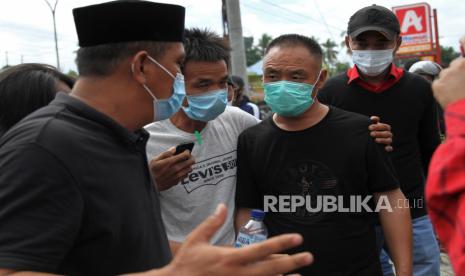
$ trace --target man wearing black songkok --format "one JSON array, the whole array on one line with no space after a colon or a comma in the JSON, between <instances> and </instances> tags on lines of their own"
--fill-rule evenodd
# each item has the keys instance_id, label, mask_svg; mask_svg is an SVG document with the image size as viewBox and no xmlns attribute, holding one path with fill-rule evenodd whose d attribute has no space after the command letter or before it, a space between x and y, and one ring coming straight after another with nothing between
<instances>
[{"instance_id":1,"label":"man wearing black songkok","mask_svg":"<svg viewBox=\"0 0 465 276\"><path fill-rule=\"evenodd\" d=\"M78 8L73 10L80 48L77 54L77 67L81 75L70 95L59 94L50 105L34 113L7 132L0 141L0 275L40 275L37 272L72 275L112 275L136 272L153 275L277 275L311 263L311 257L308 253L272 259L266 259L271 254L299 244L303 238L297 235L288 235L243 249L221 248L209 245L208 241L224 222L226 211L223 205L193 232L172 261L160 214L158 195L147 167L145 147L149 135L141 128L151 122L168 118L178 110L185 96L183 76L179 73L184 56L182 43L184 28L184 7L143 1L125 0Z\"/></svg>"}]
</instances>

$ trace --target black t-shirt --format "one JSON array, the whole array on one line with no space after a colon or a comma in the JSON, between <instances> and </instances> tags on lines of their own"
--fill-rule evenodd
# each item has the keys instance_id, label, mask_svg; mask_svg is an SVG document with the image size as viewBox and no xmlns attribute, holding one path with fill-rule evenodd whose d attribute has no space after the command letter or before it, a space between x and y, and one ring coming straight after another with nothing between
<instances>
[{"instance_id":1,"label":"black t-shirt","mask_svg":"<svg viewBox=\"0 0 465 276\"><path fill-rule=\"evenodd\" d=\"M382 122L391 125L393 134L393 152L389 154L391 158L403 192L410 201L412 219L426 215L426 210L423 202L425 177L427 173L431 157L436 148L440 143L436 106L431 89L431 84L419 76L404 71L404 76L394 85L381 93L374 93L365 89L354 82L349 85L347 74L342 74L329 79L319 93L318 98L322 103L335 106L348 111L370 116L379 116Z\"/></svg>"},{"instance_id":2,"label":"black t-shirt","mask_svg":"<svg viewBox=\"0 0 465 276\"><path fill-rule=\"evenodd\" d=\"M369 134L368 127L371 121L363 116L331 107L329 112L322 121L308 129L292 132L283 130L276 126L271 118L245 131L240 135L238 143L238 173L236 197L237 208L264 208L264 196L295 195L331 195L344 197L344 207L350 201L349 196L365 196L398 188L398 183L393 173L392 166L382 147L376 144ZM293 232L300 233L304 238L303 245L286 253L309 251L316 257L314 263L310 266L300 270L303 275L315 275L336 276L349 275L368 276L381 275L373 222L373 213L341 213L308 212L303 208L299 208L294 212L267 212L265 220L270 236Z\"/></svg>"},{"instance_id":3,"label":"black t-shirt","mask_svg":"<svg viewBox=\"0 0 465 276\"><path fill-rule=\"evenodd\" d=\"M14 127L0 140L0 267L16 270L25 270L74 275L111 275L148 270L166 265L172 259L160 213L159 200L148 169L145 150L148 133L142 130L136 133L130 132L108 117L74 98L63 94L58 94L56 99L48 106L34 113Z\"/></svg>"}]
</instances>

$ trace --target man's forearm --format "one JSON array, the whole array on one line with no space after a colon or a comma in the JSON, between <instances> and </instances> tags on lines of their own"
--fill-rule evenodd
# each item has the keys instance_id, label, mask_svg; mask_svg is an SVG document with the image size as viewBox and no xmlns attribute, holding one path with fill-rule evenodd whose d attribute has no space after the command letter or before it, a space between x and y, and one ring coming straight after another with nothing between
<instances>
[{"instance_id":1,"label":"man's forearm","mask_svg":"<svg viewBox=\"0 0 465 276\"><path fill-rule=\"evenodd\" d=\"M386 210L381 210L379 214L382 227L386 242L395 266L397 276L411 275L412 271L412 226L409 207L408 209L403 206L399 206L399 202L405 202L405 198L400 189L394 190L383 193L375 194L375 198L378 200L380 196L387 196L389 202L393 212Z\"/></svg>"},{"instance_id":2,"label":"man's forearm","mask_svg":"<svg viewBox=\"0 0 465 276\"><path fill-rule=\"evenodd\" d=\"M0 276L58 276L59 274L44 273L40 272L26 271L17 271L4 269L0 269ZM174 275L170 265L167 266L161 269L157 269L144 272L127 274L123 274L126 276L170 276Z\"/></svg>"},{"instance_id":3,"label":"man's forearm","mask_svg":"<svg viewBox=\"0 0 465 276\"><path fill-rule=\"evenodd\" d=\"M6 269L0 269L0 276L54 276L58 274L43 273L41 272L25 271L17 271Z\"/></svg>"}]
</instances>

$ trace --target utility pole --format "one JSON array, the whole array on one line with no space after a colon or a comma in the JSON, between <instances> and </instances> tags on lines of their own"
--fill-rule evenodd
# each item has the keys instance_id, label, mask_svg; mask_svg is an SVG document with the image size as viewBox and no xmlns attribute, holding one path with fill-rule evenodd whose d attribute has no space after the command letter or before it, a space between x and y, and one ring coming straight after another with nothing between
<instances>
[{"instance_id":1,"label":"utility pole","mask_svg":"<svg viewBox=\"0 0 465 276\"><path fill-rule=\"evenodd\" d=\"M8 55L8 51L5 51L5 56L6 66L9 66Z\"/></svg>"},{"instance_id":2,"label":"utility pole","mask_svg":"<svg viewBox=\"0 0 465 276\"><path fill-rule=\"evenodd\" d=\"M21 64L23 64L24 63L23 54L21 54Z\"/></svg>"},{"instance_id":3,"label":"utility pole","mask_svg":"<svg viewBox=\"0 0 465 276\"><path fill-rule=\"evenodd\" d=\"M223 35L223 39L230 45L229 31L227 14L226 1L228 0L222 0L222 19ZM227 63L228 68L231 68L231 60L230 58L228 65ZM229 75L233 75L232 74L231 70L228 71Z\"/></svg>"},{"instance_id":4,"label":"utility pole","mask_svg":"<svg viewBox=\"0 0 465 276\"><path fill-rule=\"evenodd\" d=\"M55 14L57 5L59 0L55 0L55 3L53 7L52 6L49 2L48 0L44 0L47 4L49 7L52 14L54 30L55 47L56 57L57 67L59 71L60 69L60 62L58 48L57 34L56 27L56 19Z\"/></svg>"},{"instance_id":5,"label":"utility pole","mask_svg":"<svg viewBox=\"0 0 465 276\"><path fill-rule=\"evenodd\" d=\"M231 70L233 75L239 76L243 79L245 84L244 91L246 95L249 95L249 89L247 71L245 50L242 29L241 18L240 5L239 0L225 0L226 4L226 15L229 39L232 50L231 55ZM226 26L224 22L222 26Z\"/></svg>"},{"instance_id":6,"label":"utility pole","mask_svg":"<svg viewBox=\"0 0 465 276\"><path fill-rule=\"evenodd\" d=\"M442 65L441 51L441 47L439 41L438 21L437 18L437 10L435 9L433 9L434 22L435 34L435 44L436 52L435 61L440 64Z\"/></svg>"},{"instance_id":7,"label":"utility pole","mask_svg":"<svg viewBox=\"0 0 465 276\"><path fill-rule=\"evenodd\" d=\"M229 30L228 23L227 12L226 1L228 0L222 0L222 16L223 38L228 40L229 42Z\"/></svg>"}]
</instances>

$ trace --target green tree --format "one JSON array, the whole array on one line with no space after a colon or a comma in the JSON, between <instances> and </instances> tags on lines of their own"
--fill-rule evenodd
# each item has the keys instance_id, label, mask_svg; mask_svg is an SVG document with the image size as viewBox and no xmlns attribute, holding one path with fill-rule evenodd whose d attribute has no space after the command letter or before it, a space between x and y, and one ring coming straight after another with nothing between
<instances>
[{"instance_id":1,"label":"green tree","mask_svg":"<svg viewBox=\"0 0 465 276\"><path fill-rule=\"evenodd\" d=\"M246 54L246 62L247 66L253 65L261 59L261 56L257 48L253 45L254 39L253 37L244 37L244 46Z\"/></svg>"},{"instance_id":2,"label":"green tree","mask_svg":"<svg viewBox=\"0 0 465 276\"><path fill-rule=\"evenodd\" d=\"M78 78L78 74L77 72L73 70L69 70L67 74L69 76L76 79Z\"/></svg>"},{"instance_id":3,"label":"green tree","mask_svg":"<svg viewBox=\"0 0 465 276\"><path fill-rule=\"evenodd\" d=\"M265 33L263 33L258 42L257 49L262 58L264 55L266 48L270 42L271 42L273 38L269 35Z\"/></svg>"},{"instance_id":4,"label":"green tree","mask_svg":"<svg viewBox=\"0 0 465 276\"><path fill-rule=\"evenodd\" d=\"M340 62L336 62L335 66L330 72L330 74L331 76L343 73L347 71L350 67L350 64L347 62L342 63Z\"/></svg>"},{"instance_id":5,"label":"green tree","mask_svg":"<svg viewBox=\"0 0 465 276\"><path fill-rule=\"evenodd\" d=\"M450 62L456 58L459 57L460 54L453 49L455 48L448 46L450 47L445 47L441 46L441 54L442 64L447 67L448 65L449 67Z\"/></svg>"},{"instance_id":6,"label":"green tree","mask_svg":"<svg viewBox=\"0 0 465 276\"><path fill-rule=\"evenodd\" d=\"M334 70L336 66L337 60L337 56L338 52L336 49L337 45L336 42L332 41L331 39L327 39L324 43L321 44L323 51L324 58L323 61L324 65L330 70Z\"/></svg>"}]
</instances>

